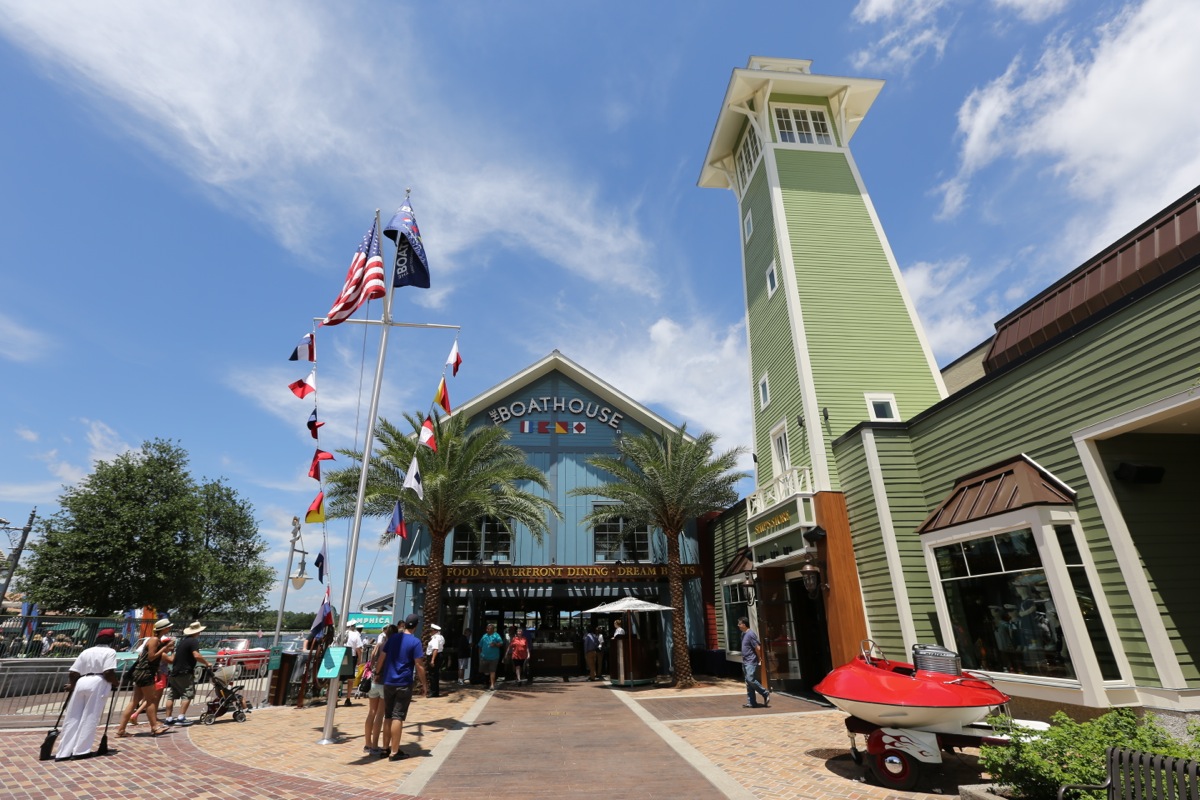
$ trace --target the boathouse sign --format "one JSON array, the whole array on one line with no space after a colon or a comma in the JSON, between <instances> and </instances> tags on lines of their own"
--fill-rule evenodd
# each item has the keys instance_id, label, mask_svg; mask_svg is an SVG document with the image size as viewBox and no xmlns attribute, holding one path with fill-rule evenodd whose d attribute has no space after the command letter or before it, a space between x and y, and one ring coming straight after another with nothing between
<instances>
[{"instance_id":1,"label":"the boathouse sign","mask_svg":"<svg viewBox=\"0 0 1200 800\"><path fill-rule=\"evenodd\" d=\"M489 409L488 414L493 423L497 425L532 414L550 413L557 414L564 413L595 420L616 430L620 430L620 421L624 418L624 414L600 403L576 397L550 396L536 396L524 401L519 400Z\"/></svg>"}]
</instances>

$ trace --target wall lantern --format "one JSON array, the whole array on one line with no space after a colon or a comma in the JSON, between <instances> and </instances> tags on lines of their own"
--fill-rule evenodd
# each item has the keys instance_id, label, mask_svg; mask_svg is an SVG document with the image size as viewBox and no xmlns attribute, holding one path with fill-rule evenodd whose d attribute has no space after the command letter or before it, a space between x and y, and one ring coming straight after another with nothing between
<instances>
[{"instance_id":1,"label":"wall lantern","mask_svg":"<svg viewBox=\"0 0 1200 800\"><path fill-rule=\"evenodd\" d=\"M749 604L755 604L755 587L756 573L752 570L743 573L743 585L746 599Z\"/></svg>"},{"instance_id":2,"label":"wall lantern","mask_svg":"<svg viewBox=\"0 0 1200 800\"><path fill-rule=\"evenodd\" d=\"M820 566L815 561L808 561L800 568L800 572L802 583L810 598L816 598L819 594L821 589L828 591L829 587L827 583L822 583L822 572Z\"/></svg>"}]
</instances>

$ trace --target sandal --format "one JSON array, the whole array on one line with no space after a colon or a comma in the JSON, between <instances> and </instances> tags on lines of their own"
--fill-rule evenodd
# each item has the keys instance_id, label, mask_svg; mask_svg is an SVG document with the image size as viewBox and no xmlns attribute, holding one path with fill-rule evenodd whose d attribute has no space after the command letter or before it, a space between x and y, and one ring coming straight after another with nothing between
<instances>
[{"instance_id":1,"label":"sandal","mask_svg":"<svg viewBox=\"0 0 1200 800\"><path fill-rule=\"evenodd\" d=\"M117 730L115 734L115 738L129 738L134 735L126 731Z\"/></svg>"},{"instance_id":2,"label":"sandal","mask_svg":"<svg viewBox=\"0 0 1200 800\"><path fill-rule=\"evenodd\" d=\"M162 726L158 728L151 731L151 736L157 736L165 734L170 732L171 728L166 726Z\"/></svg>"}]
</instances>

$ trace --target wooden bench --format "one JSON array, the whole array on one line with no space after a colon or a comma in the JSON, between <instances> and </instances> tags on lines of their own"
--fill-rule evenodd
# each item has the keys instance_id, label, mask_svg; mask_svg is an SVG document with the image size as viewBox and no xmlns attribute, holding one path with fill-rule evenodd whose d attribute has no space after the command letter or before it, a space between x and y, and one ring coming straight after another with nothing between
<instances>
[{"instance_id":1,"label":"wooden bench","mask_svg":"<svg viewBox=\"0 0 1200 800\"><path fill-rule=\"evenodd\" d=\"M1058 800L1063 800L1064 794L1070 790L1092 790L1105 789L1108 800L1200 800L1200 779L1198 773L1200 762L1119 748L1107 748L1106 753L1106 782L1098 785L1063 785L1058 792Z\"/></svg>"}]
</instances>

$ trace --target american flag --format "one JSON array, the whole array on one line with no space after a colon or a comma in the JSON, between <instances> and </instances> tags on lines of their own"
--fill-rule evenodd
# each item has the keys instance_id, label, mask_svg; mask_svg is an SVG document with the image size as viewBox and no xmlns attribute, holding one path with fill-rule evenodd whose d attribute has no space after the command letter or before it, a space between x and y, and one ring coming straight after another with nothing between
<instances>
[{"instance_id":1,"label":"american flag","mask_svg":"<svg viewBox=\"0 0 1200 800\"><path fill-rule=\"evenodd\" d=\"M356 251L346 277L344 287L323 322L324 325L330 326L339 324L354 314L364 301L385 297L386 291L383 263L376 223L373 223Z\"/></svg>"}]
</instances>

